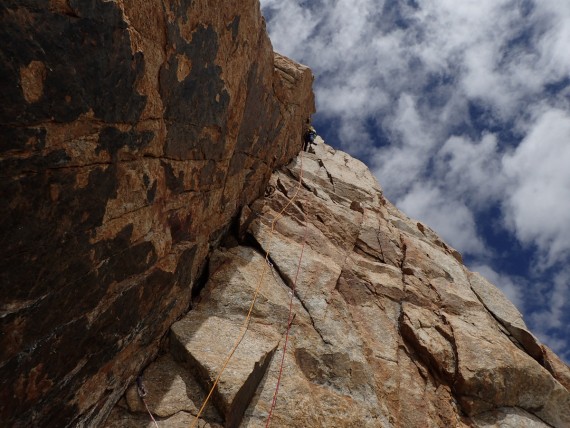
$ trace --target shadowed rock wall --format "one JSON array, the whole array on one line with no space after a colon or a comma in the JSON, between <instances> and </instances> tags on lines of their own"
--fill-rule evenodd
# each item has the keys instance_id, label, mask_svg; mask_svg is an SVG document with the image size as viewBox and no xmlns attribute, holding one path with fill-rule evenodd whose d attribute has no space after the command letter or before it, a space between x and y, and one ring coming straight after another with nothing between
<instances>
[{"instance_id":1,"label":"shadowed rock wall","mask_svg":"<svg viewBox=\"0 0 570 428\"><path fill-rule=\"evenodd\" d=\"M193 290L210 247L216 244L242 206L262 194L273 168L288 162L300 149L303 122L314 110L310 70L273 53L256 0L224 1L190 0L170 1L36 0L6 1L0 5L0 94L0 196L0 426L66 426L99 423L140 370L156 353L159 341L169 327L189 306Z\"/></svg>"}]
</instances>

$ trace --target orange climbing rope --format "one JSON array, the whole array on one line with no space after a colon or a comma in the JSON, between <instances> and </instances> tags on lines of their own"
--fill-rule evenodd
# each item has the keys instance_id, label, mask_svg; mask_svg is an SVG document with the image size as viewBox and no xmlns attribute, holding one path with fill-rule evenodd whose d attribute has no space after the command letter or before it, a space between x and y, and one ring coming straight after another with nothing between
<instances>
[{"instance_id":1,"label":"orange climbing rope","mask_svg":"<svg viewBox=\"0 0 570 428\"><path fill-rule=\"evenodd\" d=\"M260 277L253 294L253 298L246 316L242 325L241 331L229 353L208 394L198 412L190 428L194 428L197 426L199 419L214 391L221 377L228 365L233 355L241 342L247 331L253 309L261 288L266 271L266 267L270 264L269 257L269 249L266 250L265 259ZM303 158L301 153L299 156L301 165L299 178L295 193L292 197L272 221L270 233L270 238L273 238L276 224L283 216L285 211L293 202L296 198L302 185L303 171Z\"/></svg>"}]
</instances>

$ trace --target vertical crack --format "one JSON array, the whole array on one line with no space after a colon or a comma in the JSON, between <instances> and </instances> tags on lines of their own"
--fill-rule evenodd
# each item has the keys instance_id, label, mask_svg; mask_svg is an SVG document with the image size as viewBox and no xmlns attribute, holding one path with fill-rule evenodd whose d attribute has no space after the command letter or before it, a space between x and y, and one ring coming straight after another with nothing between
<instances>
[{"instance_id":1,"label":"vertical crack","mask_svg":"<svg viewBox=\"0 0 570 428\"><path fill-rule=\"evenodd\" d=\"M380 238L380 231L377 231L376 236L377 241L379 246L382 260L381 261L382 263L386 263L386 259L384 254L383 251L383 247Z\"/></svg>"},{"instance_id":2,"label":"vertical crack","mask_svg":"<svg viewBox=\"0 0 570 428\"><path fill-rule=\"evenodd\" d=\"M311 322L313 328L317 333L321 339L323 343L327 345L332 346L332 344L329 340L325 339L322 333L318 327L317 327L314 319L311 313L304 302L303 301L299 296L297 292L295 292L294 295L307 313Z\"/></svg>"},{"instance_id":3,"label":"vertical crack","mask_svg":"<svg viewBox=\"0 0 570 428\"><path fill-rule=\"evenodd\" d=\"M322 159L318 159L318 163L320 167L324 168L328 178L333 187L333 191L336 195L336 189L333 177L328 170L325 165Z\"/></svg>"},{"instance_id":4,"label":"vertical crack","mask_svg":"<svg viewBox=\"0 0 570 428\"><path fill-rule=\"evenodd\" d=\"M401 244L402 254L402 258L400 264L400 268L402 276L401 278L402 282L405 286L405 279L406 273L404 272L405 268L404 267L406 262L407 254L407 246L403 239L401 233L399 236Z\"/></svg>"},{"instance_id":5,"label":"vertical crack","mask_svg":"<svg viewBox=\"0 0 570 428\"><path fill-rule=\"evenodd\" d=\"M269 260L271 264L270 268L274 279L277 283L277 281L274 275L275 271L284 284L290 289L289 293L293 293L293 295L299 302L307 314L310 320L314 330L315 330L323 342L324 343L332 347L332 343L324 338L323 334L317 326L315 321L309 309L298 293L297 290L293 291L292 282L279 268L277 264L269 257Z\"/></svg>"},{"instance_id":6,"label":"vertical crack","mask_svg":"<svg viewBox=\"0 0 570 428\"><path fill-rule=\"evenodd\" d=\"M443 331L439 332L448 340L451 345L454 354L455 364L454 370L454 374L451 380L450 385L453 389L454 395L457 395L456 386L459 375L459 355L455 338L455 335L453 327L447 318L444 314L440 314L440 318L449 329L451 333L451 337L447 337L448 335L443 333Z\"/></svg>"},{"instance_id":7,"label":"vertical crack","mask_svg":"<svg viewBox=\"0 0 570 428\"><path fill-rule=\"evenodd\" d=\"M237 428L241 425L245 412L250 404L261 381L266 374L270 364L277 349L278 343L272 350L262 357L259 361L255 362L253 370L236 394L234 399L231 404L230 408L226 415L225 427Z\"/></svg>"}]
</instances>

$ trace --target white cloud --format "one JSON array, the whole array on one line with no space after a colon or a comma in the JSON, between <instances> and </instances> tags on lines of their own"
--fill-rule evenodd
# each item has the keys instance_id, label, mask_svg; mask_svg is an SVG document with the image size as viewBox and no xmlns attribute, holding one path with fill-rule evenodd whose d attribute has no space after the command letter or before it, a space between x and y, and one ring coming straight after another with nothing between
<instances>
[{"instance_id":1,"label":"white cloud","mask_svg":"<svg viewBox=\"0 0 570 428\"><path fill-rule=\"evenodd\" d=\"M503 163L506 174L512 182L511 193L506 197L505 206L508 224L522 242L529 244L534 243L545 255L545 261L548 265L566 259L570 248L570 113L558 110L551 110L540 117L533 128L514 153L505 157Z\"/></svg>"},{"instance_id":2,"label":"white cloud","mask_svg":"<svg viewBox=\"0 0 570 428\"><path fill-rule=\"evenodd\" d=\"M375 173L384 187L390 189L390 194L396 196L405 196L420 178L424 175L433 147L437 140L430 135L431 127L422 117L418 109L416 98L404 92L398 99L394 110L390 116L389 122L385 126L386 130L393 138L398 140L399 144L391 146L374 154L371 159L371 163L375 166Z\"/></svg>"},{"instance_id":3,"label":"white cloud","mask_svg":"<svg viewBox=\"0 0 570 428\"><path fill-rule=\"evenodd\" d=\"M309 9L302 7L300 3L296 1L285 1L263 0L260 4L275 15L275 19L271 21L271 40L276 49L283 54L299 58L299 54L309 36L318 22L318 16L314 15Z\"/></svg>"},{"instance_id":4,"label":"white cloud","mask_svg":"<svg viewBox=\"0 0 570 428\"><path fill-rule=\"evenodd\" d=\"M566 77L570 74L570 53L568 49L568 44L570 41L570 24L567 19L570 15L570 4L566 2L560 2L556 0L542 0L537 15L543 23L544 34L537 42L540 55L540 62L536 65L537 69L546 71L550 80L555 80Z\"/></svg>"},{"instance_id":5,"label":"white cloud","mask_svg":"<svg viewBox=\"0 0 570 428\"><path fill-rule=\"evenodd\" d=\"M480 141L472 141L469 137L457 136L451 136L437 152L435 158L438 178L446 187L446 191L465 201L473 209L481 209L498 200L502 197L507 184L504 175L501 170L501 159L499 154L497 137L493 134L484 134Z\"/></svg>"}]
</instances>

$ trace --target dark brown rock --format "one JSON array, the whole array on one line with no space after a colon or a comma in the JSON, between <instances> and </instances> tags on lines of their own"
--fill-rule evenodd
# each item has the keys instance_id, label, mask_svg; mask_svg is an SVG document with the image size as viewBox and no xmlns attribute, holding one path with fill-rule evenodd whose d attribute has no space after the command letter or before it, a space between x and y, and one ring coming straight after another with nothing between
<instances>
[{"instance_id":1,"label":"dark brown rock","mask_svg":"<svg viewBox=\"0 0 570 428\"><path fill-rule=\"evenodd\" d=\"M0 90L4 98L0 106L0 276L0 426L39 426L98 425L143 366L156 354L160 338L189 305L193 289L209 250L221 238L242 205L261 195L273 168L290 160L300 149L303 123L314 109L311 71L280 56L275 60L256 1L233 2L181 1L17 1L7 0L0 7Z\"/></svg>"}]
</instances>

